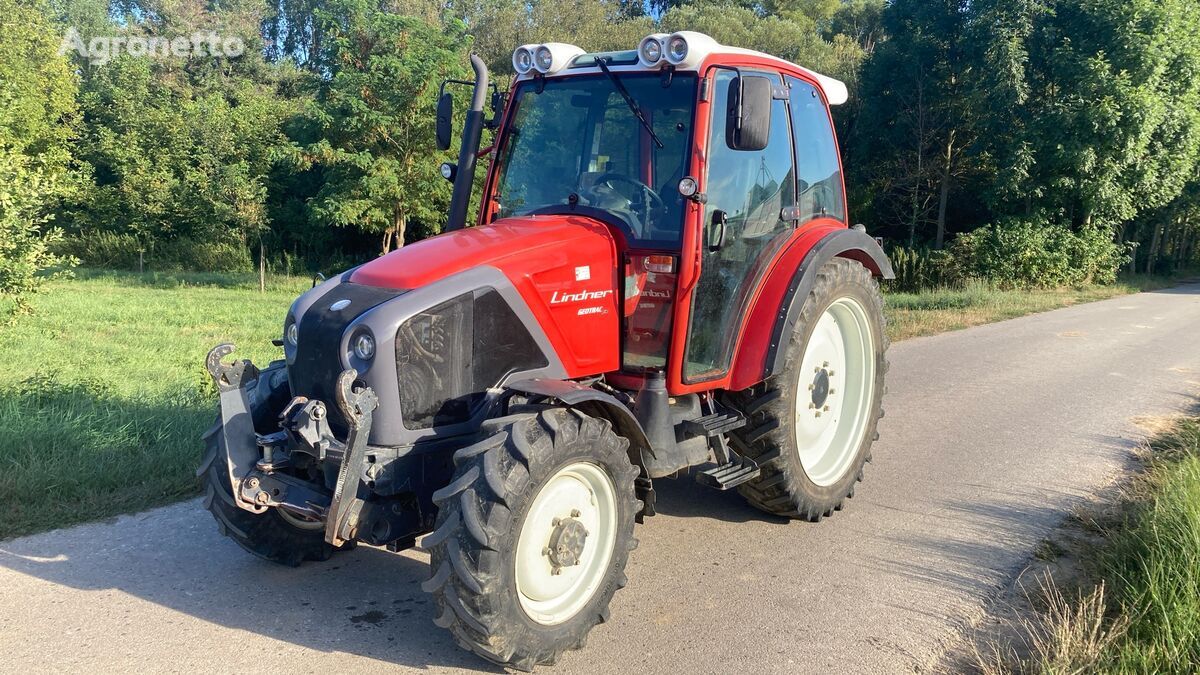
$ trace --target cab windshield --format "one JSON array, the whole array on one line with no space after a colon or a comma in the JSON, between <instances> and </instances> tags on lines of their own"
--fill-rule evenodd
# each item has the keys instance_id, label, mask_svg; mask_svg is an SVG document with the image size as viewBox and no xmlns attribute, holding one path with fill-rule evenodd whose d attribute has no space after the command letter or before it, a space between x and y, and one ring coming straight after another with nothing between
<instances>
[{"instance_id":1,"label":"cab windshield","mask_svg":"<svg viewBox=\"0 0 1200 675\"><path fill-rule=\"evenodd\" d=\"M687 170L695 100L695 74L675 74L668 85L659 73L615 73L653 131L652 135L633 112L617 86L604 73L546 80L540 93L536 81L520 83L500 162L496 199L499 217L554 213L577 213L593 216L623 228L635 244L667 245L679 243L684 209L677 185Z\"/></svg>"}]
</instances>

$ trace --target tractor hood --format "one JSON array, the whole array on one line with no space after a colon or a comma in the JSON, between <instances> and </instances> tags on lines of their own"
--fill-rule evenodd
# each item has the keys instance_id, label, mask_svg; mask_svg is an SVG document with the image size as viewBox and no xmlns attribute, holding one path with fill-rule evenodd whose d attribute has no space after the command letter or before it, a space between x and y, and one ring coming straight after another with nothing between
<instances>
[{"instance_id":1,"label":"tractor hood","mask_svg":"<svg viewBox=\"0 0 1200 675\"><path fill-rule=\"evenodd\" d=\"M409 245L354 269L348 281L363 287L405 291L405 302L417 302L419 298L484 292L484 285L502 292L502 285L516 291L535 325L531 332L543 332L569 377L582 377L616 370L620 364L619 264L616 240L608 226L580 215L541 215L501 219L488 225L456 230Z\"/></svg>"},{"instance_id":2,"label":"tractor hood","mask_svg":"<svg viewBox=\"0 0 1200 675\"><path fill-rule=\"evenodd\" d=\"M573 262L581 265L592 261L598 282L611 273L615 284L615 268L612 263L589 257L602 250L608 254L601 256L615 263L615 246L609 229L595 220L580 216L544 215L501 219L489 225L456 230L405 246L357 268L349 279L354 283L394 289L416 289L469 269L481 266L495 266L512 278L514 274L535 274Z\"/></svg>"}]
</instances>

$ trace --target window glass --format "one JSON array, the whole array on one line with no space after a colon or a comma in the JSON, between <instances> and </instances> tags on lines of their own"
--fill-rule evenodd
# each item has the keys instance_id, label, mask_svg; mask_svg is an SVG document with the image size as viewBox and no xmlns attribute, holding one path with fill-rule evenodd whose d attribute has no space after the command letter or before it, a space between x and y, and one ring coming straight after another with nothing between
<instances>
[{"instance_id":1,"label":"window glass","mask_svg":"<svg viewBox=\"0 0 1200 675\"><path fill-rule=\"evenodd\" d=\"M644 116L663 146L657 147L612 81L602 74L548 80L539 94L535 83L522 83L516 93L515 108L501 162L496 197L499 217L574 210L568 205L571 195L578 197L579 213L588 214L587 208L622 226L637 242L677 243L681 237L684 203L676 188L687 167L695 95L695 75L677 73L667 87L658 73L615 73Z\"/></svg>"},{"instance_id":2,"label":"window glass","mask_svg":"<svg viewBox=\"0 0 1200 675\"><path fill-rule=\"evenodd\" d=\"M772 100L768 144L762 151L740 151L729 148L726 142L726 112L729 102L729 87L737 74L721 69L716 76L706 190L708 197L705 214L706 242L700 279L694 292L684 368L685 379L691 383L720 377L728 370L737 333L750 301L765 269L794 229L792 222L781 220L782 208L795 204L795 182L792 160L792 145L786 101ZM720 236L720 227L713 222L718 210L726 216L724 243L716 252L710 250ZM777 74L769 74L773 86L782 87L782 82ZM744 71L748 77L763 74Z\"/></svg>"},{"instance_id":3,"label":"window glass","mask_svg":"<svg viewBox=\"0 0 1200 675\"><path fill-rule=\"evenodd\" d=\"M838 151L827 108L814 86L801 80L789 77L791 110L796 149L798 188L799 224L822 216L845 221L843 188Z\"/></svg>"}]
</instances>

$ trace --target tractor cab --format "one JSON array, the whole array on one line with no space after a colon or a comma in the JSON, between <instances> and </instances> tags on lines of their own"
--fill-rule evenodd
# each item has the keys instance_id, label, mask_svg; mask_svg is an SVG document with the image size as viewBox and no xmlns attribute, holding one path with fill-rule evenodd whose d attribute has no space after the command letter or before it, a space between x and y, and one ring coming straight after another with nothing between
<instances>
[{"instance_id":1,"label":"tractor cab","mask_svg":"<svg viewBox=\"0 0 1200 675\"><path fill-rule=\"evenodd\" d=\"M297 298L282 321L282 358L261 371L247 361L224 363L233 345L214 347L205 364L220 394L220 421L205 436L206 504L224 532L253 554L288 565L326 557L360 542L402 550L420 544L430 552L431 575L422 587L434 596L438 622L457 642L489 661L527 670L581 645L622 585L635 523L655 513L654 481L688 475L717 490L737 489L753 505L771 514L815 522L843 507L863 475L881 415L887 341L878 279L893 276L885 254L861 226L848 227L841 166L829 108L848 98L843 83L773 56L719 44L701 33L651 34L629 51L591 53L567 44L522 45L512 54L516 76L506 96L494 92L483 61L472 54L473 92L462 130L457 163L440 167L453 188L445 231L335 276ZM438 103L437 140L444 150L452 141L453 101L445 92ZM475 223L466 223L479 160L489 161ZM494 131L494 143L481 150L483 129Z\"/></svg>"},{"instance_id":2,"label":"tractor cab","mask_svg":"<svg viewBox=\"0 0 1200 675\"><path fill-rule=\"evenodd\" d=\"M635 50L591 54L564 43L519 46L512 63L518 74L509 93L507 109L496 115L497 134L478 224L486 226L512 217L581 215L609 227L617 248L619 271L615 294L621 318L619 370L609 375L633 387L646 371L668 371L672 393L729 384L737 339L772 259L804 229L846 227L845 204L840 160L828 105L844 102L847 90L841 82L764 54L725 47L698 33L647 36ZM753 365L745 364L739 380L754 379Z\"/></svg>"}]
</instances>

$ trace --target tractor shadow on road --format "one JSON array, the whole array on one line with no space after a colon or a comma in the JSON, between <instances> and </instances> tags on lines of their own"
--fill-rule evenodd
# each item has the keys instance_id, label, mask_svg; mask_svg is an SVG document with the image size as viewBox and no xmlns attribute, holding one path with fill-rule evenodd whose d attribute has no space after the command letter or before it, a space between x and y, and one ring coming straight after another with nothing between
<instances>
[{"instance_id":1,"label":"tractor shadow on road","mask_svg":"<svg viewBox=\"0 0 1200 675\"><path fill-rule=\"evenodd\" d=\"M691 474L672 479L656 479L654 483L657 513L684 518L707 518L730 523L758 522L785 525L791 523L790 519L769 514L752 507L735 489L721 491L698 484Z\"/></svg>"},{"instance_id":2,"label":"tractor shadow on road","mask_svg":"<svg viewBox=\"0 0 1200 675\"><path fill-rule=\"evenodd\" d=\"M429 576L425 554L417 552L402 555L362 546L324 562L286 568L254 558L218 534L210 516L194 500L167 509L0 543L0 566L71 589L120 592L225 628L235 628L321 652L341 652L417 669L455 667L486 672L505 672L458 648L447 633L431 623L435 612L431 598L418 587ZM75 594L63 594L62 617L46 617L51 621L77 622L85 608L123 623L123 630L151 620L163 631L177 630L180 647L198 627L167 613L131 607L120 595L102 601ZM136 624L121 612L138 614Z\"/></svg>"}]
</instances>

